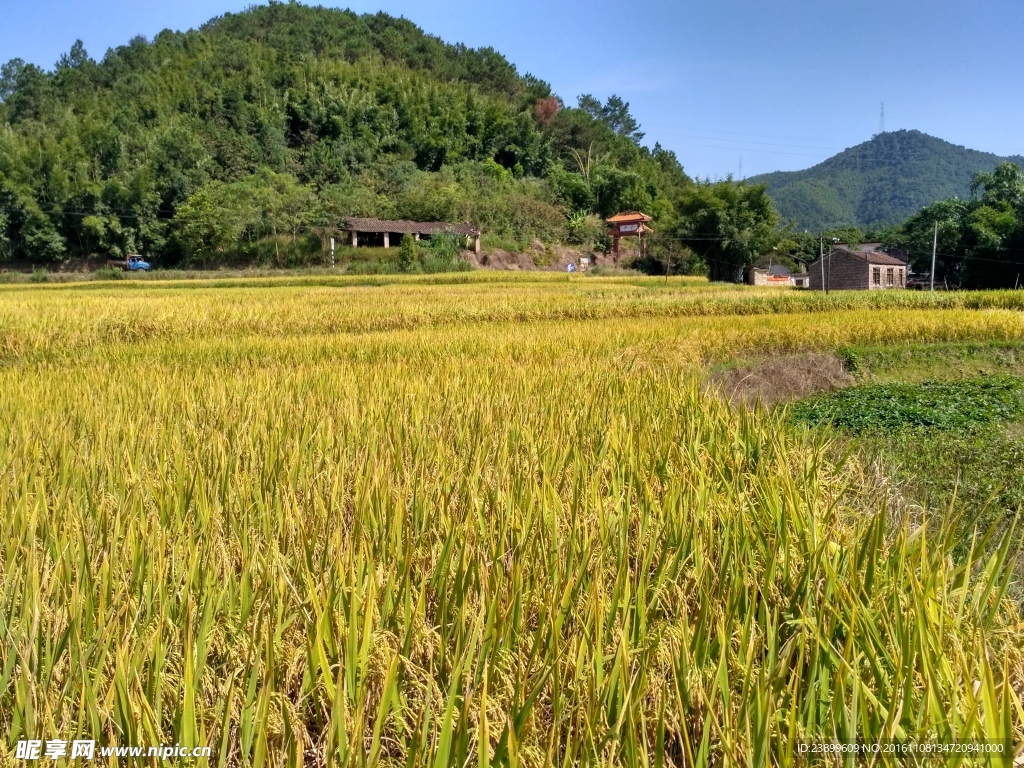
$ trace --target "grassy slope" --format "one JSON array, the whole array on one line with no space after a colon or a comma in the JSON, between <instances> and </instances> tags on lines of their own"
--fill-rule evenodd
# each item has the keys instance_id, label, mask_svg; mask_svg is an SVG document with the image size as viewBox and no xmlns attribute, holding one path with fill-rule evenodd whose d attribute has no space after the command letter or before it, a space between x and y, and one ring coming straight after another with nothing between
<instances>
[{"instance_id":1,"label":"grassy slope","mask_svg":"<svg viewBox=\"0 0 1024 768\"><path fill-rule=\"evenodd\" d=\"M1024 342L1017 340L977 343L948 343L891 347L852 348L842 352L854 355L856 372L863 383L909 382L968 378L976 376L1008 374L1024 377Z\"/></svg>"}]
</instances>

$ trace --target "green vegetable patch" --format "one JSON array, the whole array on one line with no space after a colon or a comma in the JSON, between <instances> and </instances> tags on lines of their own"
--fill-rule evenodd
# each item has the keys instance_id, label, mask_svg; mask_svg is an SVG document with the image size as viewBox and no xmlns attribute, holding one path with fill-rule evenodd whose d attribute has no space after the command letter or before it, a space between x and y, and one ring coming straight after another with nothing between
<instances>
[{"instance_id":1,"label":"green vegetable patch","mask_svg":"<svg viewBox=\"0 0 1024 768\"><path fill-rule=\"evenodd\" d=\"M921 427L944 430L968 429L997 423L1024 419L1024 378L1012 376L988 376L956 381L931 381L860 386L797 402L791 410L792 418L797 422L814 426L828 424L851 433L901 430Z\"/></svg>"}]
</instances>

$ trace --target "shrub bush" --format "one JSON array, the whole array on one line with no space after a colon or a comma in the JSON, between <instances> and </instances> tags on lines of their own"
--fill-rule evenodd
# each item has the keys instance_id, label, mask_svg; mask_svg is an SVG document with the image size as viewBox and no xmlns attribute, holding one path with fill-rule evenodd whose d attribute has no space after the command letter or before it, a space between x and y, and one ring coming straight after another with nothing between
<instances>
[{"instance_id":1,"label":"shrub bush","mask_svg":"<svg viewBox=\"0 0 1024 768\"><path fill-rule=\"evenodd\" d=\"M93 270L90 276L92 280L119 280L124 279L125 273L120 269L112 267L105 267Z\"/></svg>"},{"instance_id":2,"label":"shrub bush","mask_svg":"<svg viewBox=\"0 0 1024 768\"><path fill-rule=\"evenodd\" d=\"M422 261L419 251L419 247L412 234L406 233L402 238L400 247L397 267L399 272L408 273L421 271L422 267Z\"/></svg>"}]
</instances>

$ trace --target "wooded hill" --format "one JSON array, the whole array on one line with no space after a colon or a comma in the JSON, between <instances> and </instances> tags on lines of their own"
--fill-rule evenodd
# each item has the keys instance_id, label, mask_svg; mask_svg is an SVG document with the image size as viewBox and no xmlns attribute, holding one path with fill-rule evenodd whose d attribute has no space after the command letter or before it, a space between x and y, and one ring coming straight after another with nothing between
<instances>
[{"instance_id":1,"label":"wooded hill","mask_svg":"<svg viewBox=\"0 0 1024 768\"><path fill-rule=\"evenodd\" d=\"M745 267L767 252L812 258L820 243L799 230L899 221L939 198L968 195L975 172L993 168L999 159L914 132L885 133L808 171L755 178L745 183L691 181L672 152L639 143L644 137L624 100L581 95L570 107L540 78L521 73L496 50L448 44L401 18L273 2L215 19L199 29L134 39L94 60L79 42L49 71L15 59L0 67L0 264L24 268L144 254L158 266L269 263L279 266L324 263L326 241L347 216L472 222L484 231L484 247L524 251L533 240L607 248L602 217L633 208L653 215L655 233L638 268L653 272L702 272L717 280L740 280ZM949 229L950 276L967 281L962 259L1006 259L1023 215L1005 194L1013 214L995 229L961 216ZM386 269L446 268L439 250L433 263L422 254L388 255ZM783 214L800 225L779 229L780 217L760 181L769 185ZM913 228L891 240L921 239ZM1007 268L998 280L1015 282ZM848 241L860 234L839 232Z\"/></svg>"},{"instance_id":2,"label":"wooded hill","mask_svg":"<svg viewBox=\"0 0 1024 768\"><path fill-rule=\"evenodd\" d=\"M770 173L746 179L749 184L767 184L769 193L784 220L796 220L798 229L807 229L813 232L834 227L855 226L873 229L900 222L931 203L951 197L969 198L972 181L977 173L990 172L1004 159L1024 164L1024 157L1002 158L993 154L964 148L917 131L903 130L879 134L868 141L846 150L816 166L802 171Z\"/></svg>"},{"instance_id":3,"label":"wooded hill","mask_svg":"<svg viewBox=\"0 0 1024 768\"><path fill-rule=\"evenodd\" d=\"M207 262L256 254L269 237L295 244L286 254L292 263L303 258L303 245L350 215L475 222L493 241L578 240L599 236L596 217L624 209L643 209L666 221L680 193L692 185L673 153L641 146L639 130L624 101L581 96L577 107L567 107L543 80L519 73L498 51L447 44L406 20L295 4L274 3L215 19L196 31L159 33L152 42L140 37L94 61L79 42L50 72L16 59L4 64L0 78L0 259L39 262L143 252L160 264Z\"/></svg>"}]
</instances>

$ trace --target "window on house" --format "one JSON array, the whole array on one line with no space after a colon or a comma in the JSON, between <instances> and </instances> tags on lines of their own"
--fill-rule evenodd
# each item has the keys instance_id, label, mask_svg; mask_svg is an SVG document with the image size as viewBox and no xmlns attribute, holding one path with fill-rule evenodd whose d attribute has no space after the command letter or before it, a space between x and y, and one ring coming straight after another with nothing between
<instances>
[{"instance_id":1,"label":"window on house","mask_svg":"<svg viewBox=\"0 0 1024 768\"><path fill-rule=\"evenodd\" d=\"M895 272L894 268L887 268L887 286L891 288L894 284L894 272Z\"/></svg>"},{"instance_id":2,"label":"window on house","mask_svg":"<svg viewBox=\"0 0 1024 768\"><path fill-rule=\"evenodd\" d=\"M881 284L881 267L873 267L873 284L877 286Z\"/></svg>"},{"instance_id":3,"label":"window on house","mask_svg":"<svg viewBox=\"0 0 1024 768\"><path fill-rule=\"evenodd\" d=\"M900 287L905 287L905 270L901 269L898 270L899 276L899 283Z\"/></svg>"}]
</instances>

